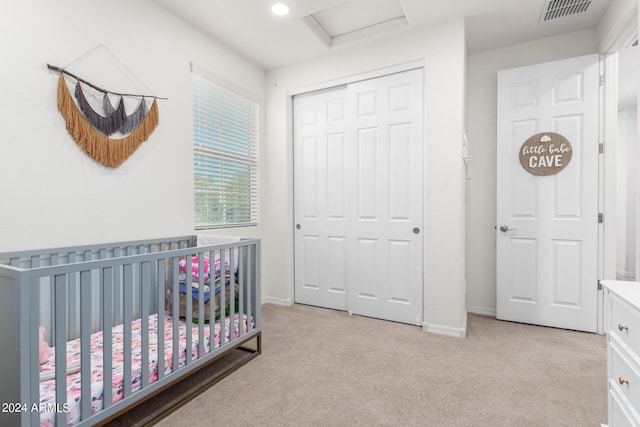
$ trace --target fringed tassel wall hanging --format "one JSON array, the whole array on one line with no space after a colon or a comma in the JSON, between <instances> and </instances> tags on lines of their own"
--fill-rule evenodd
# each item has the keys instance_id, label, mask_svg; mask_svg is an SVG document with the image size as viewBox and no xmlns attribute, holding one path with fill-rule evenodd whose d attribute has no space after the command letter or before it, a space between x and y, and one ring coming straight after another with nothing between
<instances>
[{"instance_id":1,"label":"fringed tassel wall hanging","mask_svg":"<svg viewBox=\"0 0 640 427\"><path fill-rule=\"evenodd\" d=\"M144 142L149 138L159 124L159 113L156 99L167 99L145 95L121 94L105 90L90 83L61 68L47 64L49 68L59 72L57 95L57 103L58 109L64 118L67 130L76 143L92 158L108 167L115 168L121 165ZM82 83L103 93L103 114L94 110L87 99L83 90ZM129 115L125 114L124 96L133 97L139 97L141 101L136 110ZM70 92L63 74L76 79L75 96L76 102ZM118 106L114 108L108 94L118 95L120 99ZM151 106L147 112L145 97L154 97ZM126 135L121 138L109 138L116 133Z\"/></svg>"},{"instance_id":2,"label":"fringed tassel wall hanging","mask_svg":"<svg viewBox=\"0 0 640 427\"><path fill-rule=\"evenodd\" d=\"M105 116L100 115L98 112L94 111L85 96L80 82L76 82L75 95L77 103L88 122L95 128L103 134L107 136L110 136L118 131L125 121L126 115L123 98L121 98L117 109L104 110ZM109 107L112 107L110 101L108 101L108 94L105 93L103 98L103 107L108 104ZM104 102L106 98L108 102Z\"/></svg>"}]
</instances>

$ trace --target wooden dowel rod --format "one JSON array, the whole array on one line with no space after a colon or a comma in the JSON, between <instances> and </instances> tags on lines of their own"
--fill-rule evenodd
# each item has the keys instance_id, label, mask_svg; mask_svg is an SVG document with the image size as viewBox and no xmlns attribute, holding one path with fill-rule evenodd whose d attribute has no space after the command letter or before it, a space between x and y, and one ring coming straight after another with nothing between
<instances>
[{"instance_id":1,"label":"wooden dowel rod","mask_svg":"<svg viewBox=\"0 0 640 427\"><path fill-rule=\"evenodd\" d=\"M145 95L124 93L120 93L106 90L95 85L62 68L57 66L51 65L47 63L47 67L52 70L54 70L66 74L75 79L99 91L104 93L113 94L121 96L142 97L154 98L157 99L165 100L169 99L152 95Z\"/></svg>"}]
</instances>

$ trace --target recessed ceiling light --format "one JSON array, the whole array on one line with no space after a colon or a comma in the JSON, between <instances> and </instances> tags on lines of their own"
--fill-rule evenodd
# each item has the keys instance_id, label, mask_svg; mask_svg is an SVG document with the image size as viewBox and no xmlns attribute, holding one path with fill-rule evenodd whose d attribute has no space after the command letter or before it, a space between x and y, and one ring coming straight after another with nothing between
<instances>
[{"instance_id":1,"label":"recessed ceiling light","mask_svg":"<svg viewBox=\"0 0 640 427\"><path fill-rule=\"evenodd\" d=\"M271 9L274 14L280 16L284 16L288 14L290 10L288 6L286 4L282 3L277 3L273 5Z\"/></svg>"}]
</instances>

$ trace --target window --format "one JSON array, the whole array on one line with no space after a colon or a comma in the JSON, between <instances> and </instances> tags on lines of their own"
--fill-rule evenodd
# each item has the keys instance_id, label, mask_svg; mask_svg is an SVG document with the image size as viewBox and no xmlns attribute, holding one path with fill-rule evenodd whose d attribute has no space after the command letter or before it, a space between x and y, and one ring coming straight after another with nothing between
<instances>
[{"instance_id":1,"label":"window","mask_svg":"<svg viewBox=\"0 0 640 427\"><path fill-rule=\"evenodd\" d=\"M193 93L193 117L195 225L196 229L229 226L255 225L258 221L258 146L259 104L254 97L244 95L242 91L192 65Z\"/></svg>"}]
</instances>

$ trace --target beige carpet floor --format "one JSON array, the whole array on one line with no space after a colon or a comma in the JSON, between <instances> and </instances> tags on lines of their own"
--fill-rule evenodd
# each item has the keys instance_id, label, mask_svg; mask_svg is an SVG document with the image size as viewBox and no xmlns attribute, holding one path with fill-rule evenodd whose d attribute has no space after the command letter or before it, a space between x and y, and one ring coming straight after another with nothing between
<instances>
[{"instance_id":1,"label":"beige carpet floor","mask_svg":"<svg viewBox=\"0 0 640 427\"><path fill-rule=\"evenodd\" d=\"M469 315L467 337L463 339L425 333L419 327L356 316L337 311L301 305L286 307L267 304L263 306L263 353L158 423L162 427L187 426L464 426L596 426L607 421L606 336L498 321L488 317Z\"/></svg>"}]
</instances>

